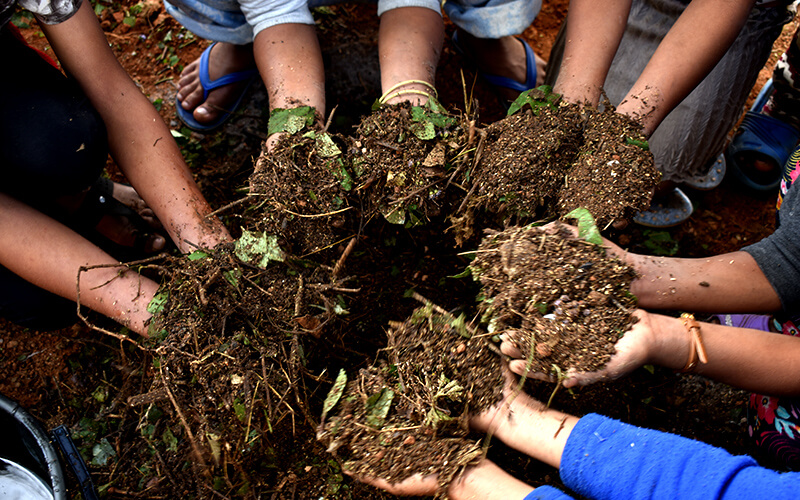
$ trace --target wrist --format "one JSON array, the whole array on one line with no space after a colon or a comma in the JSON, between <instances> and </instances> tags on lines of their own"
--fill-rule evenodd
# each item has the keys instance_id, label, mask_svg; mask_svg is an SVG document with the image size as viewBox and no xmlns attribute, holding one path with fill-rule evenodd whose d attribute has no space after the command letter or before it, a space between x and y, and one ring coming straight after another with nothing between
<instances>
[{"instance_id":1,"label":"wrist","mask_svg":"<svg viewBox=\"0 0 800 500\"><path fill-rule=\"evenodd\" d=\"M676 370L682 369L685 365L690 352L689 342L690 338L683 323L680 319L656 314L648 314L654 340L648 357L650 363Z\"/></svg>"}]
</instances>

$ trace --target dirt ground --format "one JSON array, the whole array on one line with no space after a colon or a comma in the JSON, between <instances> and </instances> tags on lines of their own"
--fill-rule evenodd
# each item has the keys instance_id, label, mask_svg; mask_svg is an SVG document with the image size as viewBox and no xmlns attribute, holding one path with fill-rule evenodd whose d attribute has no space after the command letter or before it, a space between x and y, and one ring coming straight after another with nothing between
<instances>
[{"instance_id":1,"label":"dirt ground","mask_svg":"<svg viewBox=\"0 0 800 500\"><path fill-rule=\"evenodd\" d=\"M153 360L132 345L91 330L81 323L57 332L34 332L0 321L0 392L20 402L50 429L61 423L68 425L91 469L94 483L107 498L173 498L179 494L199 498L253 498L256 490L261 498L388 498L383 494L347 479L337 462L315 438L315 426L311 425L339 368L355 373L372 362L377 351L386 345L389 321L400 322L419 306L405 291L413 290L448 309L461 307L457 302L472 285L451 277L462 273L469 261L452 244L452 236L424 227L413 232L387 225L363 235L362 264L346 270L357 279L362 299L359 303L340 298L350 313L337 319L335 334L312 340L310 351L297 354L291 341L283 345L287 351L269 354L302 357L303 370L286 374L287 385L273 388L275 412L266 416L263 425L274 426L253 463L224 466L209 488L187 489L177 478L193 459L187 454L171 459L183 430L166 426L159 414L173 411L163 400L129 399L130 395L154 397L143 375L153 368ZM264 87L255 84L245 109L226 124L221 133L203 136L182 129L174 114L174 97L180 69L200 55L208 42L193 37L168 16L158 2L96 4L109 42L121 61L173 129L202 190L213 205L221 208L242 197L265 135L267 117ZM554 406L578 413L597 411L631 422L682 434L740 453L748 451L743 418L747 394L697 377L681 376L657 368L638 371L623 381L555 395ZM695 214L683 226L659 231L633 226L607 235L632 251L690 257L698 257L732 251L763 238L774 229L774 198L769 196L754 196L727 178L716 191L688 193L695 204ZM350 134L379 93L374 7L355 5L320 12L318 26L326 63L328 103L338 104L331 131ZM436 83L444 106L464 107L461 69L469 85L475 76L446 39ZM539 17L523 35L539 54L546 57L567 7L566 0L546 2ZM558 484L558 474L494 443L488 456L533 485ZM482 123L492 123L504 115L495 96L477 79L474 90ZM774 62L789 41L797 24L788 24L751 95L751 100L769 76ZM320 383L304 402L289 390L302 371L302 378ZM220 212L224 222L238 234L244 216L229 208ZM31 20L31 27L22 30L30 43L47 51L46 42ZM540 399L548 400L553 388L545 384L528 388ZM239 416L236 399L212 402ZM129 447L130 439L142 439L151 446L145 450ZM236 446L254 446L247 435ZM269 369L263 362L252 367L253 372ZM315 316L308 313L304 327L312 326ZM97 324L112 327L93 315Z\"/></svg>"}]
</instances>

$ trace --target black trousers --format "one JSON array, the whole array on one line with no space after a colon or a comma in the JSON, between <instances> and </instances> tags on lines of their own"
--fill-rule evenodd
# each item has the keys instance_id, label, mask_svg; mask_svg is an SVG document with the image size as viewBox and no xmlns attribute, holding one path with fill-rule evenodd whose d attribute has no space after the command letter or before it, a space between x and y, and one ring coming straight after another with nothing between
<instances>
[{"instance_id":1,"label":"black trousers","mask_svg":"<svg viewBox=\"0 0 800 500\"><path fill-rule=\"evenodd\" d=\"M57 219L62 219L63 211L54 201L61 196L78 194L93 184L101 175L108 156L107 132L101 117L75 82L63 74L21 40L10 26L0 29L0 62L6 70L0 81L0 191L17 199ZM19 324L41 330L67 326L75 321L76 304L32 285L4 268L0 268L0 316Z\"/></svg>"}]
</instances>

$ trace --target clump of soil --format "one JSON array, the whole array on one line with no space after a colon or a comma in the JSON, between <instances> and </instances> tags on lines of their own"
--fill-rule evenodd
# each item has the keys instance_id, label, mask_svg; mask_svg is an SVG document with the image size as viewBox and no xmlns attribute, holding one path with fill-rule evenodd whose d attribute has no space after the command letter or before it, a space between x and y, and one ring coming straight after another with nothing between
<instances>
[{"instance_id":1,"label":"clump of soil","mask_svg":"<svg viewBox=\"0 0 800 500\"><path fill-rule=\"evenodd\" d=\"M303 269L273 253L267 261L263 255L251 258L258 245L244 246L238 243L193 253L187 258L175 259L160 267L168 271L158 295L151 304L155 313L151 327L152 367L144 392L130 397L127 402L140 410L139 421L143 442L131 442L129 452L134 455L155 449L171 483L195 488L205 498L210 487L243 496L275 481L272 472L262 469L265 457L274 456L279 445L272 432L285 432L289 423L294 427L297 413L308 415L301 355L319 335L323 325L334 316L332 300L324 296L331 273L322 267ZM194 467L182 467L189 457Z\"/></svg>"},{"instance_id":2,"label":"clump of soil","mask_svg":"<svg viewBox=\"0 0 800 500\"><path fill-rule=\"evenodd\" d=\"M384 355L370 368L362 370L347 382L343 371L326 400L318 437L328 445L328 450L347 462L347 468L355 474L381 478L394 483L416 474L438 474L441 487L445 488L460 469L479 460L485 455L478 443L468 437L468 422L470 415L480 412L499 402L502 395L503 381L499 359L485 335L470 327L462 316L456 317L427 302L425 307L418 308L406 321L392 325ZM338 412L326 419L326 412L335 407Z\"/></svg>"},{"instance_id":3,"label":"clump of soil","mask_svg":"<svg viewBox=\"0 0 800 500\"><path fill-rule=\"evenodd\" d=\"M452 187L453 175L462 169L470 157L463 153L469 148L469 142L460 118L447 112L434 98L422 106L412 106L408 103L380 107L361 121L354 135L348 142L348 160L358 184L355 191L361 193L365 201L365 218L369 219L378 211L390 222L412 226L439 215L445 202L445 190Z\"/></svg>"},{"instance_id":4,"label":"clump of soil","mask_svg":"<svg viewBox=\"0 0 800 500\"><path fill-rule=\"evenodd\" d=\"M606 255L603 248L575 236L566 226L557 223L544 227L511 227L502 232L488 231L470 267L472 275L482 283L480 310L492 333L502 333L528 357L531 371L559 375L570 369L581 371L595 371L606 364L615 351L614 345L634 323L632 312L636 305L636 298L629 293L630 284L637 276L633 269L617 259Z\"/></svg>"},{"instance_id":5,"label":"clump of soil","mask_svg":"<svg viewBox=\"0 0 800 500\"><path fill-rule=\"evenodd\" d=\"M558 195L557 214L564 215L579 207L586 208L603 227L616 221L629 219L639 212L649 207L654 188L660 180L661 174L655 169L652 155L649 151L646 140L641 131L641 126L626 116L613 112L613 107L602 112L592 108L585 108L584 113L587 118L581 146L573 163L564 179L563 186Z\"/></svg>"},{"instance_id":6,"label":"clump of soil","mask_svg":"<svg viewBox=\"0 0 800 500\"><path fill-rule=\"evenodd\" d=\"M322 251L336 242L342 229L353 224L350 212L352 208L348 203L348 193L352 188L352 177L343 159L343 141L340 137L327 133L320 124L300 128L297 133L285 135L269 153L265 145L249 180L252 207L253 228L279 236L282 248L295 255L306 255Z\"/></svg>"},{"instance_id":7,"label":"clump of soil","mask_svg":"<svg viewBox=\"0 0 800 500\"><path fill-rule=\"evenodd\" d=\"M556 99L540 107L525 109L487 127L483 139L485 144L474 178L478 186L474 200L469 201L472 206L484 206L492 212L512 215L535 216L543 208L552 206L564 181L565 175L582 143L582 130L584 123L579 107L560 102ZM540 102L546 98L543 92L534 89L531 95Z\"/></svg>"},{"instance_id":8,"label":"clump of soil","mask_svg":"<svg viewBox=\"0 0 800 500\"><path fill-rule=\"evenodd\" d=\"M648 207L654 188L660 179L639 124L625 116L616 113L610 105L601 112L596 109L564 102L547 87L540 87L520 96L524 106L515 113L486 127L477 148L471 195L465 203L467 210L484 209L497 214L505 221L515 218L559 218L578 206L588 209L602 227L627 218ZM471 235L470 216L461 220L456 218L456 234Z\"/></svg>"}]
</instances>

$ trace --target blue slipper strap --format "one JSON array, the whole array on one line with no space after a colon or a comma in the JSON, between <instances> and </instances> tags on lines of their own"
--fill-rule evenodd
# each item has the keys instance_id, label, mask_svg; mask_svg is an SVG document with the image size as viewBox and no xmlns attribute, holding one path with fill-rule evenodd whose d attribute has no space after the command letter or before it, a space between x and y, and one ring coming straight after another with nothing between
<instances>
[{"instance_id":1,"label":"blue slipper strap","mask_svg":"<svg viewBox=\"0 0 800 500\"><path fill-rule=\"evenodd\" d=\"M214 42L203 52L200 58L199 78L203 91L203 100L206 100L210 91L223 86L250 79L258 74L258 69L245 70L224 75L214 81L210 80L209 67L209 61L211 50L217 42Z\"/></svg>"},{"instance_id":2,"label":"blue slipper strap","mask_svg":"<svg viewBox=\"0 0 800 500\"><path fill-rule=\"evenodd\" d=\"M533 50L523 38L517 37L524 47L526 55L526 83L521 83L507 77L481 72L481 76L490 84L499 87L507 88L515 91L522 92L536 87L537 72L535 54Z\"/></svg>"}]
</instances>

